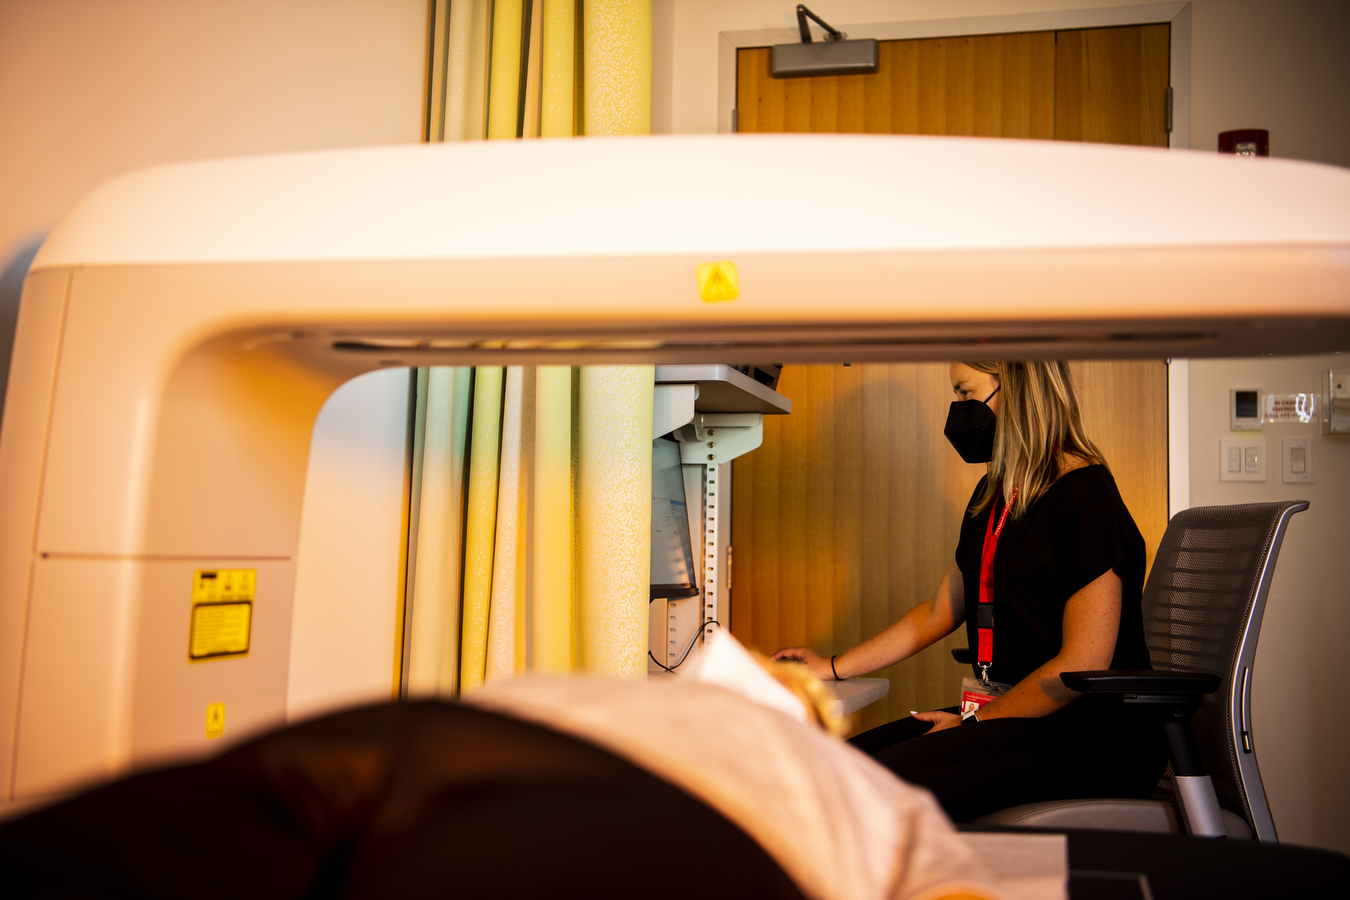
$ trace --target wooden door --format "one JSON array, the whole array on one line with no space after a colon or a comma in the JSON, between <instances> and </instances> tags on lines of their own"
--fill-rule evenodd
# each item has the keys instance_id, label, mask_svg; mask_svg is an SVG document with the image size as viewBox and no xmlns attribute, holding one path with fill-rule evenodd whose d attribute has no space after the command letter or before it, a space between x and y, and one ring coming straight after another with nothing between
<instances>
[{"instance_id":1,"label":"wooden door","mask_svg":"<svg viewBox=\"0 0 1350 900\"><path fill-rule=\"evenodd\" d=\"M878 73L871 75L775 79L769 73L770 48L752 48L739 50L737 98L738 131L958 135L1049 139L1055 135L1055 33L1041 33L881 42Z\"/></svg>"},{"instance_id":2,"label":"wooden door","mask_svg":"<svg viewBox=\"0 0 1350 900\"><path fill-rule=\"evenodd\" d=\"M808 645L827 653L838 653L880 630L932 593L954 553L961 514L985 467L965 465L941 435L951 395L946 363L787 367L778 388L795 402L793 416L766 418L763 446L734 464L731 629L746 644L769 653L781 646ZM939 134L1165 145L1168 25L882 42L878 74L781 80L769 77L769 48L742 49L738 61L738 125L740 131ZM1103 452L1146 541L1150 563L1167 522L1166 369L1162 361L1093 361L1072 363L1088 432ZM949 650L967 644L963 630L882 674L892 679L890 697L864 710L858 726L865 729L919 710L952 705L967 668L952 662Z\"/></svg>"},{"instance_id":3,"label":"wooden door","mask_svg":"<svg viewBox=\"0 0 1350 900\"><path fill-rule=\"evenodd\" d=\"M1114 28L881 42L877 74L775 80L769 72L770 47L738 50L737 116L739 132L923 134L1069 140L1167 147L1166 118L1170 25L1160 24Z\"/></svg>"}]
</instances>

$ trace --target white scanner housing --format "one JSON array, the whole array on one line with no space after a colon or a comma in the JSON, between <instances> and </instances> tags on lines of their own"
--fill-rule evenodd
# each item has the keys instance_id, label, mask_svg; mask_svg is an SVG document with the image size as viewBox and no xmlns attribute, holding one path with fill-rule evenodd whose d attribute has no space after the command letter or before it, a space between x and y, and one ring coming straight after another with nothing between
<instances>
[{"instance_id":1,"label":"white scanner housing","mask_svg":"<svg viewBox=\"0 0 1350 900\"><path fill-rule=\"evenodd\" d=\"M785 362L968 358L1228 356L1311 353L1350 349L1350 172L1316 164L1080 144L935 138L727 136L428 145L237 159L153 168L102 185L51 233L33 264L24 289L0 446L0 791L10 797L57 791L149 762L206 752L203 713L210 702L226 702L235 737L283 723L297 535L310 436L318 409L339 384L372 368L456 363ZM212 567L258 570L251 650L244 658L190 663L186 651L192 572ZM697 265L720 260L739 267L739 299L704 303L696 287Z\"/></svg>"}]
</instances>

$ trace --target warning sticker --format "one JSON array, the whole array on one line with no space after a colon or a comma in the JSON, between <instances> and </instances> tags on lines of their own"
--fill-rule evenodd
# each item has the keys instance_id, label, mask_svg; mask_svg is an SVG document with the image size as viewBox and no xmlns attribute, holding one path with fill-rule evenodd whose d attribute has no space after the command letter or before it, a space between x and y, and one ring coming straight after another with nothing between
<instances>
[{"instance_id":1,"label":"warning sticker","mask_svg":"<svg viewBox=\"0 0 1350 900\"><path fill-rule=\"evenodd\" d=\"M1263 420L1270 423L1283 422L1297 422L1306 424L1314 421L1317 416L1317 395L1312 393L1296 393L1292 394L1268 394L1264 395L1265 407L1263 413Z\"/></svg>"},{"instance_id":2,"label":"warning sticker","mask_svg":"<svg viewBox=\"0 0 1350 900\"><path fill-rule=\"evenodd\" d=\"M252 604L247 602L200 604L193 607L190 647L190 659L198 659L245 654L249 648Z\"/></svg>"},{"instance_id":3,"label":"warning sticker","mask_svg":"<svg viewBox=\"0 0 1350 900\"><path fill-rule=\"evenodd\" d=\"M220 569L218 570L199 570L194 575L192 600L194 604L238 600L253 601L256 583L256 569Z\"/></svg>"},{"instance_id":4,"label":"warning sticker","mask_svg":"<svg viewBox=\"0 0 1350 900\"><path fill-rule=\"evenodd\" d=\"M213 739L223 736L225 724L225 705L221 701L207 706L205 732L207 739Z\"/></svg>"},{"instance_id":5,"label":"warning sticker","mask_svg":"<svg viewBox=\"0 0 1350 900\"><path fill-rule=\"evenodd\" d=\"M249 651L252 605L256 583L256 570L248 569L229 570L201 570L194 573L189 649L189 659L196 660L244 655Z\"/></svg>"},{"instance_id":6,"label":"warning sticker","mask_svg":"<svg viewBox=\"0 0 1350 900\"><path fill-rule=\"evenodd\" d=\"M700 297L707 302L729 301L737 299L739 295L739 280L735 262L723 261L698 265L697 280Z\"/></svg>"}]
</instances>

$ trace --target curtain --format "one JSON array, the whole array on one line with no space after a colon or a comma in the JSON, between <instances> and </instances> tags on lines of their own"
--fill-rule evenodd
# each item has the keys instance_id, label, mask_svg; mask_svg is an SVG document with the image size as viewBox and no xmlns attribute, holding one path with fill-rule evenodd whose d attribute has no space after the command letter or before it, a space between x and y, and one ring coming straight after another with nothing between
<instances>
[{"instance_id":1,"label":"curtain","mask_svg":"<svg viewBox=\"0 0 1350 900\"><path fill-rule=\"evenodd\" d=\"M490 681L529 672L585 671L623 678L646 677L649 578L653 366L432 367L418 372L406 619L404 695L453 697ZM434 13L427 135L429 141L643 134L650 132L651 0L437 0Z\"/></svg>"}]
</instances>

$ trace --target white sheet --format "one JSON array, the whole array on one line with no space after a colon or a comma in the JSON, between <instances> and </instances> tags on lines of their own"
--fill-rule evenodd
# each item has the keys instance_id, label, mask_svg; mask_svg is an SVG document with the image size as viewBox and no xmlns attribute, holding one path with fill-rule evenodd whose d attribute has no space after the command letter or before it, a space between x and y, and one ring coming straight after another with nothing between
<instances>
[{"instance_id":1,"label":"white sheet","mask_svg":"<svg viewBox=\"0 0 1350 900\"><path fill-rule=\"evenodd\" d=\"M649 683L580 678L525 678L489 686L465 699L466 703L535 722L585 739L629 760L710 804L757 841L808 896L817 900L920 900L957 895L987 898L1004 896L929 793L900 781L861 752L819 730L722 687L680 679Z\"/></svg>"}]
</instances>

